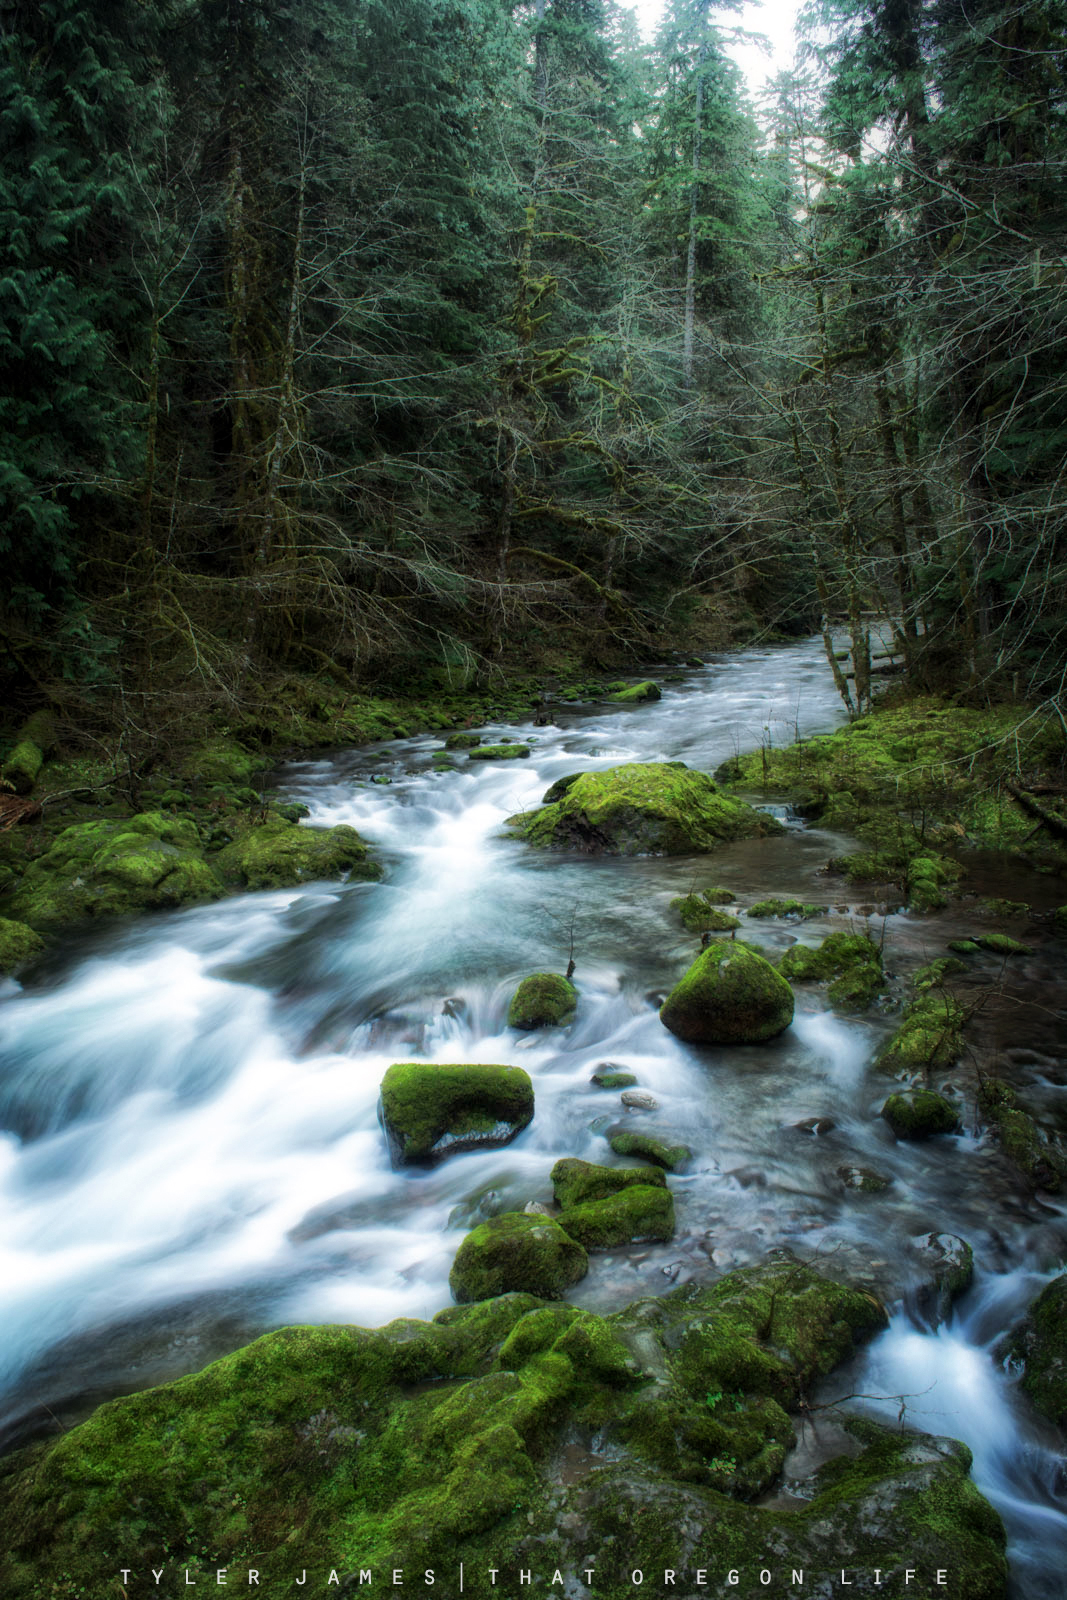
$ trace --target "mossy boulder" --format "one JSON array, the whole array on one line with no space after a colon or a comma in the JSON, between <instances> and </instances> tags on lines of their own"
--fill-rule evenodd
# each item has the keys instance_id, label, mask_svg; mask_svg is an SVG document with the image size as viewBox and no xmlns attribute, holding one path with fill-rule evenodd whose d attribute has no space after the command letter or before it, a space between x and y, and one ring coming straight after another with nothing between
<instances>
[{"instance_id":1,"label":"mossy boulder","mask_svg":"<svg viewBox=\"0 0 1067 1600\"><path fill-rule=\"evenodd\" d=\"M434 1162L452 1153L478 1148L502 1146L510 1142L531 1122L534 1112L534 1091L529 1075L519 1067L487 1064L461 1065L417 1061L392 1064L387 1070L381 1086L380 1115L396 1165Z\"/></svg>"},{"instance_id":2,"label":"mossy boulder","mask_svg":"<svg viewBox=\"0 0 1067 1600\"><path fill-rule=\"evenodd\" d=\"M944 972L935 973L932 967L920 970L915 979L916 998L906 1007L900 1025L878 1053L876 1063L883 1072L902 1077L909 1077L932 1070L945 1070L954 1065L963 1050L963 1027L965 1019L963 1009L949 990L943 986Z\"/></svg>"},{"instance_id":3,"label":"mossy boulder","mask_svg":"<svg viewBox=\"0 0 1067 1600\"><path fill-rule=\"evenodd\" d=\"M1025 1321L1013 1337L1011 1355L1024 1366L1022 1385L1038 1410L1061 1429L1067 1429L1067 1273L1063 1273L1048 1284L1031 1304Z\"/></svg>"},{"instance_id":4,"label":"mossy boulder","mask_svg":"<svg viewBox=\"0 0 1067 1600\"><path fill-rule=\"evenodd\" d=\"M179 770L183 777L207 784L222 783L246 784L252 775L270 765L270 758L259 752L249 751L230 735L219 734L201 742L182 759Z\"/></svg>"},{"instance_id":5,"label":"mossy boulder","mask_svg":"<svg viewBox=\"0 0 1067 1600\"><path fill-rule=\"evenodd\" d=\"M491 761L520 759L530 757L531 747L525 744L515 743L503 743L498 745L486 746L480 746L469 750L468 761Z\"/></svg>"},{"instance_id":6,"label":"mossy boulder","mask_svg":"<svg viewBox=\"0 0 1067 1600\"><path fill-rule=\"evenodd\" d=\"M247 827L212 858L212 866L224 880L251 890L290 887L306 882L343 877L362 880L378 880L382 869L370 859L367 845L355 829L346 825L324 828L293 824L280 817L271 817L261 825Z\"/></svg>"},{"instance_id":7,"label":"mossy boulder","mask_svg":"<svg viewBox=\"0 0 1067 1600\"><path fill-rule=\"evenodd\" d=\"M449 1279L452 1294L459 1303L483 1300L518 1290L547 1299L559 1299L588 1273L588 1261L585 1249L551 1218L538 1214L510 1212L488 1219L466 1235L457 1252Z\"/></svg>"},{"instance_id":8,"label":"mossy boulder","mask_svg":"<svg viewBox=\"0 0 1067 1600\"><path fill-rule=\"evenodd\" d=\"M786 950L778 965L779 972L790 981L829 981L828 997L835 1009L850 1013L862 1012L867 1009L883 988L884 978L881 950L867 935L836 932L831 934L816 948L797 944Z\"/></svg>"},{"instance_id":9,"label":"mossy boulder","mask_svg":"<svg viewBox=\"0 0 1067 1600\"><path fill-rule=\"evenodd\" d=\"M661 1167L609 1167L592 1163L576 1158L562 1158L555 1163L550 1175L556 1203L565 1210L584 1203L598 1201L615 1195L635 1185L665 1188L666 1181Z\"/></svg>"},{"instance_id":10,"label":"mossy boulder","mask_svg":"<svg viewBox=\"0 0 1067 1600\"><path fill-rule=\"evenodd\" d=\"M942 1134L955 1132L959 1126L959 1115L956 1106L943 1095L920 1089L888 1096L880 1112L898 1139L909 1141L921 1140Z\"/></svg>"},{"instance_id":11,"label":"mossy boulder","mask_svg":"<svg viewBox=\"0 0 1067 1600\"><path fill-rule=\"evenodd\" d=\"M594 1072L590 1081L598 1087L606 1089L625 1089L638 1083L638 1077L629 1071L609 1069L602 1069Z\"/></svg>"},{"instance_id":12,"label":"mossy boulder","mask_svg":"<svg viewBox=\"0 0 1067 1600\"><path fill-rule=\"evenodd\" d=\"M38 1600L42 1594L103 1594L116 1580L116 1560L146 1575L168 1550L205 1581L227 1567L229 1585L246 1589L251 1566L280 1594L313 1563L321 1575L369 1570L386 1584L399 1563L411 1579L433 1569L439 1584L458 1570L533 1569L547 1586L555 1568L576 1576L592 1561L600 1600L633 1600L633 1571L692 1570L713 1551L716 1570L738 1569L737 1600L766 1595L759 1569L804 1567L812 1590L829 1593L860 1561L856 1530L862 1530L862 1571L897 1572L902 1553L921 1574L946 1566L966 1600L1003 1600L1006 1575L1001 1524L966 1475L970 1457L962 1446L866 1422L851 1424L851 1449L827 1464L787 1512L750 1502L775 1482L794 1434L791 1414L817 1381L885 1324L885 1313L872 1298L780 1256L763 1267L633 1304L610 1318L518 1293L449 1309L427 1324L404 1319L376 1332L348 1327L293 1328L269 1335L189 1379L103 1406L83 1425L5 1464L5 1533L0 1569L5 1600Z\"/></svg>"},{"instance_id":13,"label":"mossy boulder","mask_svg":"<svg viewBox=\"0 0 1067 1600\"><path fill-rule=\"evenodd\" d=\"M152 811L121 820L101 820L73 825L62 832L44 854L30 863L8 904L16 919L40 928L59 927L84 918L116 916L153 908L170 908L217 899L226 892L220 878L202 858L200 833L193 819Z\"/></svg>"},{"instance_id":14,"label":"mossy boulder","mask_svg":"<svg viewBox=\"0 0 1067 1600\"><path fill-rule=\"evenodd\" d=\"M711 778L677 764L636 764L577 776L558 800L537 811L511 818L508 826L536 847L620 855L678 855L710 851L726 840L757 836L781 831L778 821L721 792Z\"/></svg>"},{"instance_id":15,"label":"mossy boulder","mask_svg":"<svg viewBox=\"0 0 1067 1600\"><path fill-rule=\"evenodd\" d=\"M16 794L27 795L32 791L48 754L54 747L57 737L56 721L52 712L43 709L34 713L20 729L14 747L0 766L0 777Z\"/></svg>"},{"instance_id":16,"label":"mossy boulder","mask_svg":"<svg viewBox=\"0 0 1067 1600\"><path fill-rule=\"evenodd\" d=\"M1005 934L999 933L991 933L977 936L976 943L983 949L992 953L1004 956L1033 954L1032 947Z\"/></svg>"},{"instance_id":17,"label":"mossy boulder","mask_svg":"<svg viewBox=\"0 0 1067 1600\"><path fill-rule=\"evenodd\" d=\"M537 973L529 976L521 981L509 1004L507 1020L509 1026L528 1031L544 1026L562 1025L571 1021L576 1011L578 996L575 986L562 975L551 973Z\"/></svg>"},{"instance_id":18,"label":"mossy boulder","mask_svg":"<svg viewBox=\"0 0 1067 1600\"><path fill-rule=\"evenodd\" d=\"M691 893L671 900L670 908L678 914L686 928L694 932L713 932L732 931L741 926L740 919L724 911L717 905L711 902L702 893Z\"/></svg>"},{"instance_id":19,"label":"mossy boulder","mask_svg":"<svg viewBox=\"0 0 1067 1600\"><path fill-rule=\"evenodd\" d=\"M684 1166L691 1159L693 1151L683 1143L672 1143L653 1134L633 1132L624 1128L613 1128L608 1130L606 1136L613 1152L621 1157L648 1161L672 1171Z\"/></svg>"},{"instance_id":20,"label":"mossy boulder","mask_svg":"<svg viewBox=\"0 0 1067 1600\"><path fill-rule=\"evenodd\" d=\"M35 931L23 923L0 918L0 976L12 975L27 966L44 952L45 942Z\"/></svg>"},{"instance_id":21,"label":"mossy boulder","mask_svg":"<svg viewBox=\"0 0 1067 1600\"><path fill-rule=\"evenodd\" d=\"M461 750L470 750L479 746L482 741L482 735L465 730L459 730L449 734L445 741L445 748L450 751Z\"/></svg>"},{"instance_id":22,"label":"mossy boulder","mask_svg":"<svg viewBox=\"0 0 1067 1600\"><path fill-rule=\"evenodd\" d=\"M673 1196L662 1186L634 1185L601 1199L587 1201L564 1209L558 1219L561 1227L588 1251L617 1248L628 1244L653 1241L664 1242L673 1237L675 1225Z\"/></svg>"},{"instance_id":23,"label":"mossy boulder","mask_svg":"<svg viewBox=\"0 0 1067 1600\"><path fill-rule=\"evenodd\" d=\"M716 943L702 952L660 1008L660 1019L673 1034L689 1042L717 1044L740 1044L764 1042L783 1032L793 1020L794 996L787 981L761 956L731 941Z\"/></svg>"},{"instance_id":24,"label":"mossy boulder","mask_svg":"<svg viewBox=\"0 0 1067 1600\"><path fill-rule=\"evenodd\" d=\"M1019 1105L1016 1093L1010 1086L997 1079L985 1079L978 1088L978 1105L987 1122L993 1127L1004 1153L1030 1187L1058 1194L1067 1186L1067 1157L1056 1147L1046 1140L1034 1119Z\"/></svg>"},{"instance_id":25,"label":"mossy boulder","mask_svg":"<svg viewBox=\"0 0 1067 1600\"><path fill-rule=\"evenodd\" d=\"M612 702L617 704L632 705L657 701L661 699L661 691L658 685L652 681L644 681L633 685L615 688L609 697Z\"/></svg>"},{"instance_id":26,"label":"mossy boulder","mask_svg":"<svg viewBox=\"0 0 1067 1600\"><path fill-rule=\"evenodd\" d=\"M804 919L825 914L829 907L807 903L794 899L771 898L753 904L747 909L746 916L757 918L794 919Z\"/></svg>"}]
</instances>

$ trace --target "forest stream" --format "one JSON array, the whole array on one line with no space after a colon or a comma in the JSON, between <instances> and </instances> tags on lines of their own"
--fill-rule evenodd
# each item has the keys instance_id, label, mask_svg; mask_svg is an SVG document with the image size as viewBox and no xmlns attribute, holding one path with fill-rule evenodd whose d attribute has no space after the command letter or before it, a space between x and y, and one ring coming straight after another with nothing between
<instances>
[{"instance_id":1,"label":"forest stream","mask_svg":"<svg viewBox=\"0 0 1067 1600\"><path fill-rule=\"evenodd\" d=\"M780 1246L876 1293L895 1309L890 1327L817 1398L836 1399L970 1444L976 1482L1005 1520L1017 1600L1053 1600L1067 1568L1067 1472L1058 1435L1031 1410L995 1347L1064 1258L1067 1206L1023 1192L988 1139L973 1132L900 1144L877 1114L888 1088L870 1061L893 1022L887 1010L856 1019L834 1016L819 989L798 985L795 1024L773 1043L729 1049L689 1047L662 1027L655 1008L697 948L668 903L693 888L721 883L745 906L771 895L831 905L809 922L746 921L744 935L776 949L841 928L871 928L895 985L966 930L965 911L881 917L822 869L850 841L787 816L783 834L726 845L711 858L587 858L537 852L501 829L565 773L638 761L678 760L709 772L736 752L829 729L844 717L819 641L718 658L641 707L552 706L553 725L486 729L533 744L530 759L432 768L440 737L407 738L284 767L278 785L320 824L353 823L385 865L385 881L262 893L72 936L30 987L0 986L0 1283L4 1297L0 1421L7 1447L80 1417L99 1400L190 1371L268 1328L301 1321L378 1325L398 1316L428 1318L449 1303L448 1272L463 1231L486 1216L552 1198L548 1172L561 1155L612 1161L603 1133L621 1122L689 1144L694 1159L671 1183L679 1222L674 1241L599 1254L571 1299L599 1311L754 1262ZM508 1149L459 1154L430 1170L393 1171L376 1109L386 1066L411 1057L523 1065L536 1086L535 1121ZM519 1035L504 1022L509 997L528 972L565 969L572 950L581 1003L572 1026ZM976 1281L938 1327L924 1313L922 1239L933 1231L962 1235L975 1249ZM836 1442L831 1411L806 1419L774 1503L788 1505L790 1476ZM1064 950L1048 943L1025 961L1025 981L1055 1009ZM590 1076L605 1061L633 1074L652 1104L631 1111ZM1014 1040L1048 1095L1057 1090L1050 1038ZM869 1165L893 1180L882 1195L847 1190L837 1174L842 1164Z\"/></svg>"}]
</instances>

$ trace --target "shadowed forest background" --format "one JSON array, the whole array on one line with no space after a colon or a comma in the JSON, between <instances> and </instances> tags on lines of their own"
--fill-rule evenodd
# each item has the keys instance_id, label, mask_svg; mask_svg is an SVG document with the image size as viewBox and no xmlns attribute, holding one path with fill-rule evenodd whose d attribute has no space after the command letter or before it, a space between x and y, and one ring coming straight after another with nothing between
<instances>
[{"instance_id":1,"label":"shadowed forest background","mask_svg":"<svg viewBox=\"0 0 1067 1600\"><path fill-rule=\"evenodd\" d=\"M719 35L730 15L702 0L672 0L652 45L612 0L0 0L0 364L1 679L11 717L47 702L85 730L174 730L217 709L262 717L320 685L478 685L515 666L553 672L847 623L855 676L835 671L851 712L870 704L870 618L887 616L906 675L917 688L1062 705L1067 438L1064 8L1061 0L821 0L808 16L808 67L776 82L773 115L758 124Z\"/></svg>"}]
</instances>

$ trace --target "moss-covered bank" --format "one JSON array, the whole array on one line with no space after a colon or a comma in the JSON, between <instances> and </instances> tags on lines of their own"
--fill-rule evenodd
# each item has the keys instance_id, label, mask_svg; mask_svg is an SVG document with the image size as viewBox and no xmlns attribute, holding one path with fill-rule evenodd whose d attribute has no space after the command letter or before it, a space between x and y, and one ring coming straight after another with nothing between
<instances>
[{"instance_id":1,"label":"moss-covered bank","mask_svg":"<svg viewBox=\"0 0 1067 1600\"><path fill-rule=\"evenodd\" d=\"M961 1445L856 1423L853 1454L830 1461L810 1484L811 1504L785 1513L744 1503L775 1481L794 1433L790 1416L814 1382L886 1322L878 1302L782 1257L703 1289L687 1288L607 1317L517 1294L443 1312L432 1323L400 1322L374 1333L354 1328L295 1328L270 1335L192 1378L105 1406L72 1433L7 1461L1 1581L6 1600L58 1600L111 1591L121 1567L141 1576L164 1564L179 1587L182 1567L207 1583L226 1567L229 1585L245 1588L250 1566L276 1594L308 1570L317 1583L369 1569L380 1583L396 1569L453 1578L461 1559L467 1572L535 1569L546 1587L557 1567L570 1578L593 1564L596 1595L632 1600L634 1569L649 1575L710 1569L719 1584L736 1567L742 1600L761 1593L759 1569L805 1567L810 1588L861 1564L853 1595L873 1595L873 1569L917 1568L910 1595L932 1600L936 1568L950 1568L956 1593L972 1600L1001 1600L1006 1580L999 1520L967 1478L968 1454Z\"/></svg>"}]
</instances>

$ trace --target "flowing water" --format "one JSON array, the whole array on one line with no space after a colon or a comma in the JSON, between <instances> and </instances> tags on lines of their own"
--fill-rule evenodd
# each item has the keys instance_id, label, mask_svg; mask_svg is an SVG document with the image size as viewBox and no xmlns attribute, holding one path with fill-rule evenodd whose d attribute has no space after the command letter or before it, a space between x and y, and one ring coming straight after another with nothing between
<instances>
[{"instance_id":1,"label":"flowing water","mask_svg":"<svg viewBox=\"0 0 1067 1600\"><path fill-rule=\"evenodd\" d=\"M958 926L845 903L843 886L820 870L849 840L788 819L785 833L697 859L583 859L534 853L501 828L565 772L671 758L708 771L737 750L787 742L840 721L841 709L819 644L811 641L715 660L642 708L559 708L553 727L486 728L487 740L529 738L532 757L436 773L430 759L442 742L427 735L286 767L281 789L310 805L313 823L353 823L377 849L385 881L256 894L77 938L30 988L0 990L0 1425L9 1444L77 1417L98 1399L192 1370L266 1328L289 1322L341 1321L376 1325L398 1316L428 1317L449 1303L448 1270L462 1231L483 1217L551 1198L550 1167L561 1154L612 1161L605 1137L619 1122L689 1144L694 1160L672 1183L679 1223L673 1242L600 1254L573 1298L599 1310L751 1262L781 1245L912 1307L929 1270L921 1243L931 1231L957 1232L972 1243L982 1273L953 1320L934 1329L903 1309L847 1379L847 1389L907 1396L907 1419L972 1444L976 1479L1009 1522L1017 1595L1042 1600L1067 1561L1062 1445L1031 1414L993 1347L1064 1254L1064 1208L1022 1196L994 1147L974 1135L899 1146L877 1114L887 1088L869 1064L891 1018L838 1019L816 991L799 991L795 1025L770 1045L731 1050L688 1047L661 1027L655 1006L695 953L668 902L693 887L724 884L745 904L776 894L829 905L800 935L812 942L835 927L872 927L900 975L941 951ZM393 1172L377 1117L378 1086L389 1062L411 1058L516 1063L535 1079L536 1119L510 1148L455 1156L432 1170ZM563 970L573 949L581 1003L573 1026L523 1036L505 1026L515 982L532 970ZM634 1074L655 1105L635 1112L589 1078L607 1060ZM1046 1098L1062 1100L1063 1062L1044 1039L1029 1068ZM868 1165L893 1181L880 1196L846 1189L838 1169ZM1029 981L1045 996L1063 976L1051 946L1028 963ZM745 932L779 948L797 938L797 925L760 921Z\"/></svg>"}]
</instances>

